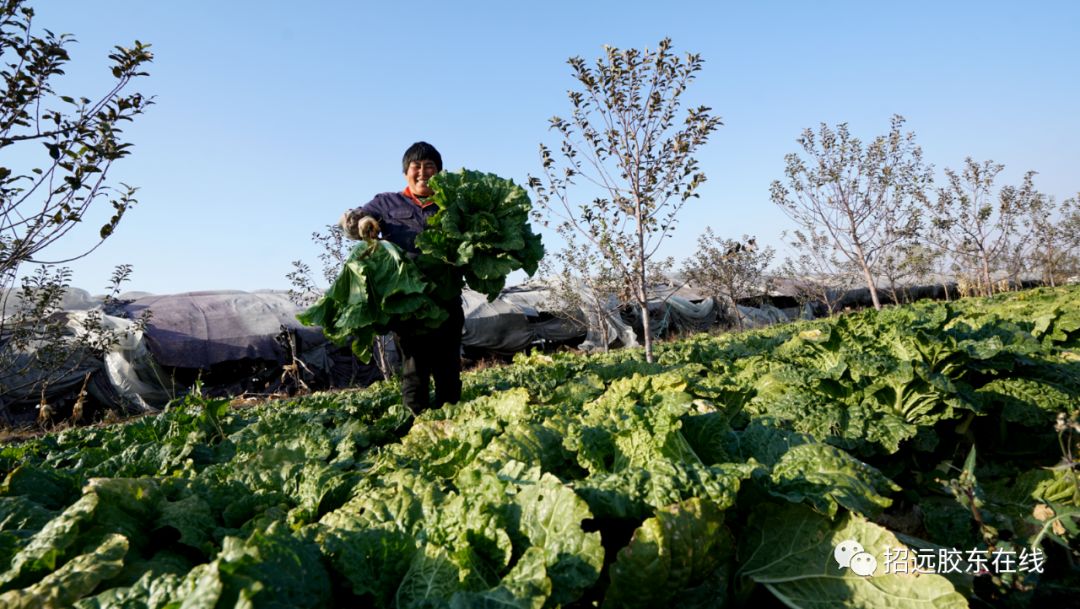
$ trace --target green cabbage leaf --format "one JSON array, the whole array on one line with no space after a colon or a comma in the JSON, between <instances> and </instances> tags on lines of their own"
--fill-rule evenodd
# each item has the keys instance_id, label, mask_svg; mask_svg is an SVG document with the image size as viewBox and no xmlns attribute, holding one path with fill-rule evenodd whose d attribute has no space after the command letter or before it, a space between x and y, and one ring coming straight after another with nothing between
<instances>
[{"instance_id":1,"label":"green cabbage leaf","mask_svg":"<svg viewBox=\"0 0 1080 609\"><path fill-rule=\"evenodd\" d=\"M305 325L321 326L327 338L339 345L351 343L352 350L361 361L370 363L374 338L391 330L391 322L417 324L423 327L436 327L446 319L447 313L432 300L429 290L433 287L424 277L417 266L404 255L398 247L387 241L379 240L357 246L345 263L342 271L323 297L314 305L296 316Z\"/></svg>"},{"instance_id":2,"label":"green cabbage leaf","mask_svg":"<svg viewBox=\"0 0 1080 609\"><path fill-rule=\"evenodd\" d=\"M522 268L529 276L533 275L544 252L540 236L532 232L529 222L531 203L525 190L510 180L488 173L463 169L457 172L440 172L428 182L434 193L431 199L440 209L429 221L429 226L417 237L416 245L424 255L461 269L470 288L494 300L504 287L507 274Z\"/></svg>"}]
</instances>

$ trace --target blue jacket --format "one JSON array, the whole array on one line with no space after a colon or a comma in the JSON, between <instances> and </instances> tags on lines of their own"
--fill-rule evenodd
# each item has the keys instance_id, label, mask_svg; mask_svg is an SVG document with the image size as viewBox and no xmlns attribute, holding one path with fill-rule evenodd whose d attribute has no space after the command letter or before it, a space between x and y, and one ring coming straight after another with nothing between
<instances>
[{"instance_id":1,"label":"blue jacket","mask_svg":"<svg viewBox=\"0 0 1080 609\"><path fill-rule=\"evenodd\" d=\"M426 227L428 219L438 211L438 207L433 203L422 208L402 192L387 192L376 195L374 199L359 208L362 213L375 219L381 227L382 238L393 243L406 252L414 256L419 253L415 245L416 236Z\"/></svg>"},{"instance_id":2,"label":"blue jacket","mask_svg":"<svg viewBox=\"0 0 1080 609\"><path fill-rule=\"evenodd\" d=\"M429 257L417 258L420 253L415 244L416 236L426 228L428 219L438 211L438 206L432 203L422 207L402 192L381 193L377 195L368 203L358 208L362 215L374 218L380 225L382 238L398 246L411 258L417 261L421 273L437 287L431 296L442 306L448 308L461 306L460 298L464 282L463 275L460 270Z\"/></svg>"}]
</instances>

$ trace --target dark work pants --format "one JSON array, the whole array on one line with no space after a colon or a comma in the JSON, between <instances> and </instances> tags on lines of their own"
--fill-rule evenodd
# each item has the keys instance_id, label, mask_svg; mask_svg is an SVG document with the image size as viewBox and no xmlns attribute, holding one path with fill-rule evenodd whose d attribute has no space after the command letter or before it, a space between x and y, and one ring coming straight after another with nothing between
<instances>
[{"instance_id":1,"label":"dark work pants","mask_svg":"<svg viewBox=\"0 0 1080 609\"><path fill-rule=\"evenodd\" d=\"M403 404L417 414L431 406L429 396L429 379L435 378L435 408L447 403L455 403L460 400L461 392L460 368L461 364L460 353L464 314L459 301L445 308L450 316L440 327L422 332L399 330L397 334L402 360L402 392Z\"/></svg>"}]
</instances>

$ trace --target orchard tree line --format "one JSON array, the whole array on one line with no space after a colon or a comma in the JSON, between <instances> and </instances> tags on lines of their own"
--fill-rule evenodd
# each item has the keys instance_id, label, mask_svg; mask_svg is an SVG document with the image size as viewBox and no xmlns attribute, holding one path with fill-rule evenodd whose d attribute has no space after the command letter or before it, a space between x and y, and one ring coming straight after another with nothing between
<instances>
[{"instance_id":1,"label":"orchard tree line","mask_svg":"<svg viewBox=\"0 0 1080 609\"><path fill-rule=\"evenodd\" d=\"M820 301L832 312L845 290L861 285L867 287L873 306L908 300L910 285L956 285L961 294L989 294L1032 278L1053 287L1080 273L1080 196L1060 202L1036 190L1032 171L1018 184L998 184L1003 165L966 159L961 170L945 169L946 182L937 185L912 132L904 132L904 117L894 116L888 133L864 143L843 124L805 130L798 140L801 150L786 156L785 178L771 183L771 198L797 226L785 236L795 253L779 269L769 270L776 250L755 247L756 239L743 235L740 241L706 228L698 239L695 254L681 264L658 255L661 242L672 235L678 213L707 178L693 155L723 123L705 106L683 108L682 96L703 65L700 55L675 56L667 38L654 50L608 48L592 67L579 57L569 59L577 88L569 91L570 115L549 120L560 141L555 148L540 144L542 175L528 179L537 200L536 219L559 234L566 245L544 267L562 309L601 315L615 303L631 303L639 311L647 360L652 361L652 335L648 313L649 287L683 280L724 302L739 326L743 321L737 302L766 295L772 281L783 280L803 299Z\"/></svg>"},{"instance_id":2,"label":"orchard tree line","mask_svg":"<svg viewBox=\"0 0 1080 609\"><path fill-rule=\"evenodd\" d=\"M1080 270L1080 195L1060 202L1036 189L1034 171L1027 171L1019 184L1001 184L998 179L1004 168L1003 164L966 158L960 169L946 168L944 184L934 184L932 167L924 161L913 132L903 132L904 118L894 115L888 133L866 143L851 134L846 124L804 131L798 141L802 151L786 156L785 180L772 182L771 198L798 226L791 234L791 244L799 255L785 264L780 273L812 285L840 288L862 285L867 288L875 308L882 308L882 287L891 302L907 301L907 286L941 283L948 294L949 284L955 284L962 295L988 295L1033 280L1055 287L1075 277ZM834 299L823 296L831 311Z\"/></svg>"}]
</instances>

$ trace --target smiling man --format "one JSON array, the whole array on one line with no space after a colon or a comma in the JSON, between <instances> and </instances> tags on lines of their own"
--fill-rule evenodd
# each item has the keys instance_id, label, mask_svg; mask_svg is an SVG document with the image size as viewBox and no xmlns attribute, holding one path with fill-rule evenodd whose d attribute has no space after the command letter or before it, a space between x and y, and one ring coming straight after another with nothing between
<instances>
[{"instance_id":1,"label":"smiling man","mask_svg":"<svg viewBox=\"0 0 1080 609\"><path fill-rule=\"evenodd\" d=\"M435 407L459 401L461 392L460 369L461 340L464 317L461 302L462 275L446 267L421 268L427 279L437 285L435 302L449 314L447 320L436 329L414 327L408 324L397 324L394 328L402 358L402 402L416 414L431 406L429 395L429 379L435 378ZM425 142L417 142L407 149L401 162L407 186L402 191L381 193L363 206L345 212L340 221L344 234L351 239L373 239L379 236L401 248L409 257L415 259L419 253L415 243L417 235L426 228L428 219L437 212L437 206L425 199L434 193L426 182L443 168L441 156L433 146Z\"/></svg>"}]
</instances>

